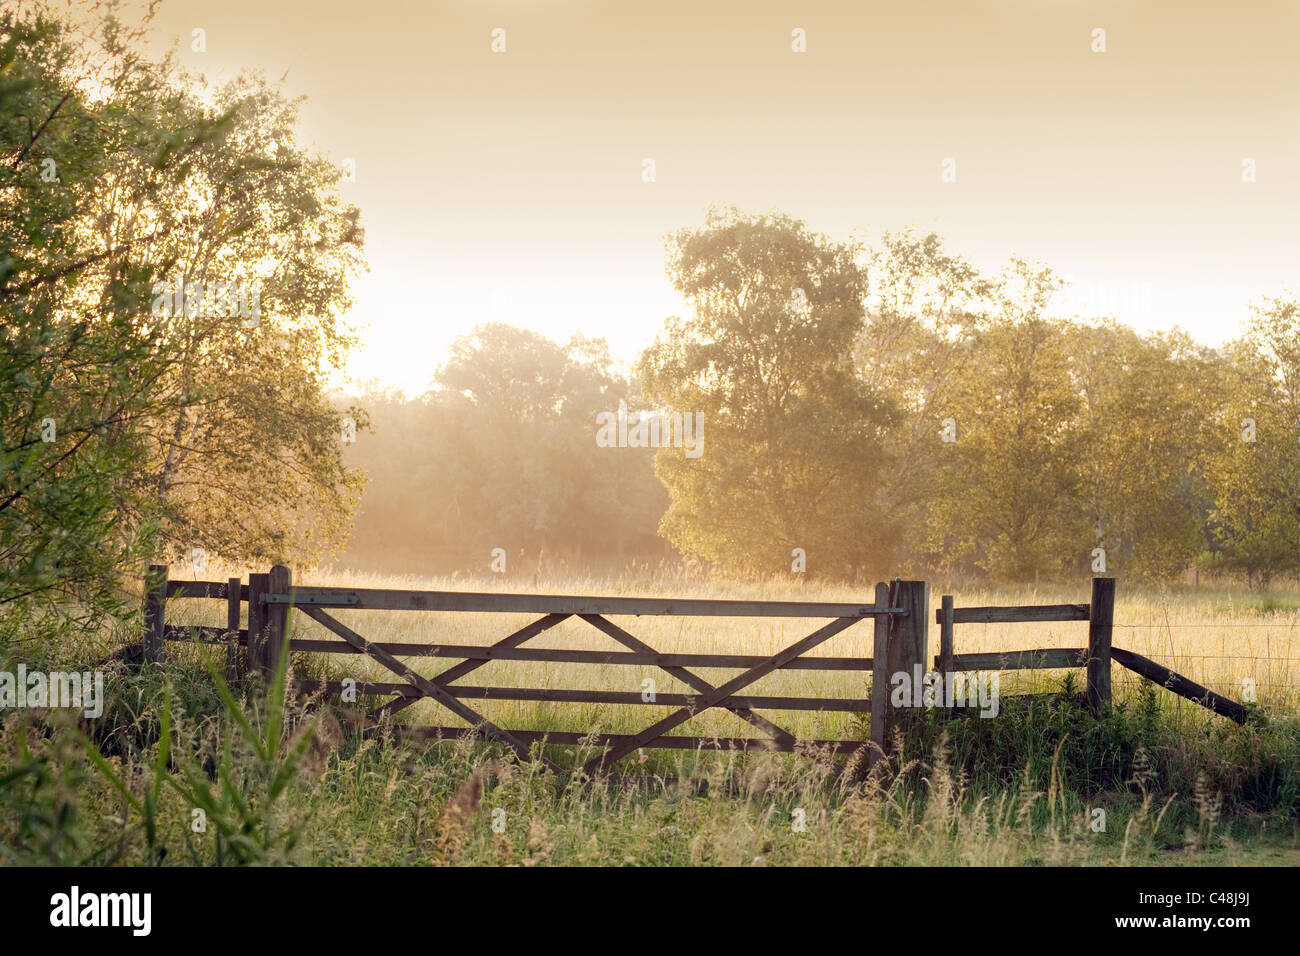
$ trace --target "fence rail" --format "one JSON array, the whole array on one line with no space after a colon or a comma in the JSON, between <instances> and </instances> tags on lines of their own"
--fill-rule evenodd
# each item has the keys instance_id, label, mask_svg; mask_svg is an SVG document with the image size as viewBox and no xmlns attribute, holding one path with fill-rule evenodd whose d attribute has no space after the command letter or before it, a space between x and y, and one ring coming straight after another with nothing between
<instances>
[{"instance_id":1,"label":"fence rail","mask_svg":"<svg viewBox=\"0 0 1300 956\"><path fill-rule=\"evenodd\" d=\"M291 680L298 692L336 694L350 688L360 695L390 698L361 719L363 726L421 738L448 738L476 730L532 760L534 744L594 744L603 751L583 768L591 773L640 748L766 749L788 752L809 744L843 755L868 748L868 765L882 758L900 714L890 698L891 683L928 669L929 584L920 580L879 583L872 601L852 603L635 598L293 586L288 567L224 581L168 581L166 566L151 566L145 602L144 659L162 660L166 640L226 646L228 670L234 672L238 648L245 648L247 667L266 676L275 670L283 647L296 652L364 655L400 679L396 681ZM1238 722L1245 722L1247 709L1141 656L1113 646L1115 579L1095 578L1089 604L956 608L952 595L945 595L934 617L941 631L934 667L942 676L968 671L1087 668L1086 698L1095 714L1111 709L1111 663L1116 663ZM660 653L605 616L827 618L831 620L774 655ZM490 644L372 642L328 612L335 609L541 614L540 618ZM657 667L686 685L690 692L655 694L651 700L626 691L466 685L456 682L495 660ZM500 728L465 704L470 699L670 707L673 711L634 735ZM956 624L1088 622L1088 646L956 654ZM744 693L750 686L776 670L872 672L871 698L822 698ZM757 710L870 713L870 740L800 740ZM522 645L568 619L582 620L616 642L618 650L530 648ZM710 707L727 710L763 733L753 738L673 736L669 733ZM226 601L227 627L169 625L164 622L168 598L200 598ZM808 653L862 620L873 621L872 655L821 657ZM426 698L465 720L467 727L392 724L392 716ZM333 637L325 640L287 636L290 608L322 625ZM419 673L402 660L427 658L457 661L431 677ZM734 669L740 673L716 686L690 668ZM534 757L558 772L551 761L538 752ZM245 605L249 623L241 627Z\"/></svg>"}]
</instances>

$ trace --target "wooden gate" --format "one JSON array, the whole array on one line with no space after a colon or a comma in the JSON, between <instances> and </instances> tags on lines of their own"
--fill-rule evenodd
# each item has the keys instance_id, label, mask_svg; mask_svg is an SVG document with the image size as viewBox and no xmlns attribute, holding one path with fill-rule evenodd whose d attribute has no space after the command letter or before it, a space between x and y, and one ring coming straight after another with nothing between
<instances>
[{"instance_id":1,"label":"wooden gate","mask_svg":"<svg viewBox=\"0 0 1300 956\"><path fill-rule=\"evenodd\" d=\"M249 666L266 674L274 670L285 642L287 611L291 606L328 629L338 640L291 638L286 647L295 651L365 655L400 679L399 683L357 682L352 689L363 695L393 695L364 719L369 726L419 737L456 738L472 727L529 760L532 743L593 744L603 751L583 767L588 773L642 748L765 749L790 752L802 743L758 710L802 710L867 713L873 702L864 698L819 698L742 695L743 690L779 668L870 672L890 655L843 657L808 656L810 651L864 619L874 621L873 645L882 650L892 642L924 647L928 591L922 581L878 585L872 603L845 603L600 597L292 586L288 567L278 566L268 574L251 574L248 582L167 582L165 566L154 566L146 608L147 626L146 657L160 658L164 640L195 640L247 647ZM773 655L662 653L610 620L609 616L664 616L831 619L799 640ZM651 701L634 692L464 685L456 682L496 659L657 667L692 688L693 694L656 694ZM489 645L372 642L329 612L338 608L441 612L527 613L542 616ZM635 734L536 731L501 727L464 703L476 699L672 706L675 710ZM621 645L622 650L598 651L523 647L527 642L571 617L586 622ZM164 622L167 597L225 598L228 610L226 629L167 626ZM710 707L726 709L765 735L755 738L668 736L669 732ZM431 699L466 722L469 727L391 725L391 717L421 699ZM415 671L403 658L448 658L461 661L430 676ZM817 739L802 742L842 754L866 748L867 741ZM292 686L301 691L341 692L345 686L339 681L294 681ZM733 668L741 672L716 686L691 668ZM883 749L885 725L873 723L872 740ZM247 602L249 627L240 629L242 601ZM537 758L556 772L560 769L541 753Z\"/></svg>"}]
</instances>

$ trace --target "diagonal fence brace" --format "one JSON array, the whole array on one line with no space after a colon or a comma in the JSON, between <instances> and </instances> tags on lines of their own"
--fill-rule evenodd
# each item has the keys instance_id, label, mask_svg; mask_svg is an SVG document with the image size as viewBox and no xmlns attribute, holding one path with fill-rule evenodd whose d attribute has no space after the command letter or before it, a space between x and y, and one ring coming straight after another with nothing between
<instances>
[{"instance_id":1,"label":"diagonal fence brace","mask_svg":"<svg viewBox=\"0 0 1300 956\"><path fill-rule=\"evenodd\" d=\"M695 713L716 706L722 701L832 637L863 618L857 617L836 619L770 658L701 696L696 707L681 708L647 728L640 733L617 744L600 756L592 759L582 769L591 776L606 759L611 763L642 747L693 717Z\"/></svg>"},{"instance_id":2,"label":"diagonal fence brace","mask_svg":"<svg viewBox=\"0 0 1300 956\"><path fill-rule=\"evenodd\" d=\"M485 735L509 745L524 761L532 758L528 746L510 733L487 720L436 684L423 677L386 651L376 646L318 607L303 607L299 610L331 630L360 651L409 682L419 690L474 726L481 728ZM560 777L564 772L545 756L539 755L541 762Z\"/></svg>"},{"instance_id":3,"label":"diagonal fence brace","mask_svg":"<svg viewBox=\"0 0 1300 956\"><path fill-rule=\"evenodd\" d=\"M579 617L634 651L655 654L655 650L623 629L597 614L581 614ZM779 742L793 745L796 739L794 735L745 707L726 706L727 710L760 729ZM706 693L715 689L712 684L683 667L658 665L666 672L701 692Z\"/></svg>"},{"instance_id":4,"label":"diagonal fence brace","mask_svg":"<svg viewBox=\"0 0 1300 956\"><path fill-rule=\"evenodd\" d=\"M561 613L552 613L523 627L492 645L492 649L510 649L521 645L532 638L564 621L572 615ZM465 660L444 670L432 678L432 683L443 686L474 671L490 662L489 660ZM422 695L409 695L403 694L383 704L369 715L370 719L377 720L400 711L422 699Z\"/></svg>"}]
</instances>

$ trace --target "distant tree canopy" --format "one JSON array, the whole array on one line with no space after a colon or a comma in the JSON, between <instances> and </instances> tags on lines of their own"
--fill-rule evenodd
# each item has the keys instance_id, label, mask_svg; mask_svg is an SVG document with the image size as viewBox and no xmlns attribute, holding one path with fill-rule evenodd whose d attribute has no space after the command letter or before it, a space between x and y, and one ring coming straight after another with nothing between
<instances>
[{"instance_id":1,"label":"distant tree canopy","mask_svg":"<svg viewBox=\"0 0 1300 956\"><path fill-rule=\"evenodd\" d=\"M147 23L121 23L112 4L86 33L40 2L0 11L0 367L0 602L5 628L51 615L116 613L124 608L122 582L149 558L203 551L234 560L311 560L342 544L362 476L342 467L341 414L325 396L324 381L353 341L339 319L348 304L347 281L362 265L357 211L339 200L335 168L295 144L295 107L259 78L244 76L220 88L205 87L168 61L152 62L141 55Z\"/></svg>"},{"instance_id":2,"label":"distant tree canopy","mask_svg":"<svg viewBox=\"0 0 1300 956\"><path fill-rule=\"evenodd\" d=\"M1242 340L1221 351L1198 345L1181 332L1142 335L1115 322L1049 319L1049 306L1061 283L1049 268L1014 259L1000 276L984 277L967 262L946 252L935 234L887 233L877 249L863 250L831 242L790 218L716 207L699 229L681 231L670 242L668 274L692 306L691 315L669 319L660 338L642 355L638 370L647 396L678 411L703 413L708 441L705 456L691 461L674 447L660 450L655 467L672 499L660 530L681 552L733 571L790 572L794 547L806 550L808 572L838 576L866 567L874 574L929 569L1014 581L1088 573L1105 563L1106 572L1163 579L1198 565L1243 573L1257 584L1300 567L1300 304L1285 299L1266 302Z\"/></svg>"},{"instance_id":3,"label":"distant tree canopy","mask_svg":"<svg viewBox=\"0 0 1300 956\"><path fill-rule=\"evenodd\" d=\"M504 550L508 569L534 573L549 552L551 571L589 572L612 558L660 559L668 543L685 559L730 574L807 574L861 579L901 573L939 572L1002 581L1066 578L1096 571L1165 580L1196 566L1241 575L1256 585L1300 570L1300 304L1279 298L1262 304L1243 339L1219 350L1200 345L1181 332L1141 334L1117 322L1049 317L1061 281L1048 267L1015 259L998 275L983 275L931 234L887 233L875 248L832 242L791 217L716 207L701 226L669 237L668 275L692 309L671 319L631 372L618 372L603 342L577 338L562 346L525 330L491 324L456 342L428 394L413 402L377 393L364 397L379 430L356 445L349 460L372 475L350 554L354 560L483 572L495 547ZM622 408L629 413L673 412L700 416L703 453L695 458L683 448L596 448L597 414Z\"/></svg>"},{"instance_id":4,"label":"distant tree canopy","mask_svg":"<svg viewBox=\"0 0 1300 956\"><path fill-rule=\"evenodd\" d=\"M1234 343L1218 383L1218 406L1222 409L1208 457L1210 538L1214 557L1222 567L1241 573L1262 587L1275 576L1300 571L1300 301L1269 299L1255 309L1253 319L1241 340Z\"/></svg>"},{"instance_id":5,"label":"distant tree canopy","mask_svg":"<svg viewBox=\"0 0 1300 956\"><path fill-rule=\"evenodd\" d=\"M652 450L597 447L595 421L599 413L639 407L628 377L618 372L604 342L577 337L562 346L533 332L492 323L455 342L429 393L413 401L375 391L361 397L375 430L350 449L349 460L370 473L349 558L393 570L491 572L497 551L496 569L512 575L568 571L579 574L611 560L665 555L654 531L667 499L651 471Z\"/></svg>"}]
</instances>

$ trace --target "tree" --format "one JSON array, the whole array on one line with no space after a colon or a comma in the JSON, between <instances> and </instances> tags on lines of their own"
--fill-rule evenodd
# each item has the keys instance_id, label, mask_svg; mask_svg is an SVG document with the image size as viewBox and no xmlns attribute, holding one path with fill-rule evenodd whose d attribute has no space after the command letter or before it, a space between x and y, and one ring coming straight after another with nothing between
<instances>
[{"instance_id":1,"label":"tree","mask_svg":"<svg viewBox=\"0 0 1300 956\"><path fill-rule=\"evenodd\" d=\"M338 319L347 302L347 278L361 265L358 213L337 199L338 172L294 143L295 109L260 79L244 77L220 90L204 89L169 60L153 63L138 53L149 21L125 26L111 9L84 35L37 2L20 12L0 12L0 310L7 346L0 357L0 547L7 558L0 586L10 622L24 617L43 598L47 610L84 612L87 618L124 610L122 576L149 554L200 547L235 559L309 558L339 541L361 477L341 467L340 419L324 392L325 377L352 341ZM231 281L261 298L252 314L233 314L229 295Z\"/></svg>"},{"instance_id":2,"label":"tree","mask_svg":"<svg viewBox=\"0 0 1300 956\"><path fill-rule=\"evenodd\" d=\"M940 491L936 484L944 458L944 421L951 415L957 369L968 353L971 336L987 325L994 283L979 274L967 260L947 254L937 233L922 235L909 230L885 234L879 248L872 250L868 262L871 287L867 303L867 320L856 351L858 372L870 393L889 396L899 416L883 438L890 466L881 470L876 499L883 511L898 518L900 527L917 528L928 524L930 506ZM917 556L926 543L916 536L910 541L896 540L896 547L884 555L893 563Z\"/></svg>"},{"instance_id":3,"label":"tree","mask_svg":"<svg viewBox=\"0 0 1300 956\"><path fill-rule=\"evenodd\" d=\"M1075 326L1066 331L1073 377L1082 399L1078 429L1080 438L1079 487L1095 532L1095 545L1105 548L1108 571L1152 578L1166 578L1184 571L1205 548L1206 491L1204 469L1217 380L1210 357L1181 332L1143 336L1114 322L1091 327ZM1080 554L1086 552L1087 539L1078 542Z\"/></svg>"},{"instance_id":4,"label":"tree","mask_svg":"<svg viewBox=\"0 0 1300 956\"><path fill-rule=\"evenodd\" d=\"M665 554L654 528L667 500L652 471L652 450L597 448L595 420L599 412L638 406L634 387L614 364L605 341L576 336L562 345L531 331L497 323L482 326L453 343L446 362L436 371L433 390L410 403L396 396L369 395L362 400L374 413L375 434L356 444L349 460L374 474L363 500L351 551L366 560L415 560L446 569L486 573L493 549L504 550L507 574L556 570L565 562L591 569L594 562Z\"/></svg>"},{"instance_id":5,"label":"tree","mask_svg":"<svg viewBox=\"0 0 1300 956\"><path fill-rule=\"evenodd\" d=\"M656 342L643 353L638 367L646 400L655 407L702 416L705 447L701 457L690 459L681 448L661 448L655 467L672 500L660 529L681 551L733 570L770 573L791 568L793 548L803 548L813 572L844 573L871 560L878 545L891 538L871 494L882 462L882 434L889 412L854 373L852 349L863 327L864 272L855 262L857 248L811 233L803 223L780 214L746 215L733 208L713 207L700 230L682 229L670 241L668 271L676 289L692 304L689 318L670 317Z\"/></svg>"},{"instance_id":6,"label":"tree","mask_svg":"<svg viewBox=\"0 0 1300 956\"><path fill-rule=\"evenodd\" d=\"M167 366L157 334L140 324L137 304L148 292L149 271L139 244L115 239L106 245L88 239L84 203L88 194L109 188L114 175L112 149L127 120L85 94L86 87L116 91L134 83L127 47L139 34L126 29L105 31L99 46L76 45L66 26L38 9L25 14L0 10L0 324L5 342L0 350L0 639L35 633L41 637L127 610L120 575L147 551L147 542L118 521L134 475L147 450L150 417L161 410L154 391ZM179 163L163 159L155 170L161 182L177 182ZM141 121L131 133L145 142L157 132ZM136 530L147 528L145 503L139 503Z\"/></svg>"},{"instance_id":7,"label":"tree","mask_svg":"<svg viewBox=\"0 0 1300 956\"><path fill-rule=\"evenodd\" d=\"M166 345L169 365L158 387L167 409L154 420L151 454L135 477L163 517L161 544L182 554L195 547L236 560L312 562L342 546L361 485L361 474L342 465L343 419L350 416L353 429L366 427L361 409L337 410L327 398L328 378L355 340L341 320L350 303L349 280L362 266L359 212L338 197L341 172L325 158L310 154L296 144L297 104L286 101L259 77L242 76L203 100L185 92L184 78L166 63L147 67L152 86L123 96L117 108L151 116L170 133L161 154L180 141L184 176L179 188L161 188L153 144L121 143L115 189L82 197L83 216L99 230L103 243L138 243L153 269L148 311ZM182 222L185 227L154 236L154 222Z\"/></svg>"},{"instance_id":8,"label":"tree","mask_svg":"<svg viewBox=\"0 0 1300 956\"><path fill-rule=\"evenodd\" d=\"M1000 279L994 295L996 318L973 338L954 376L953 417L957 441L945 445L940 488L932 515L930 551L935 561L969 560L982 571L1005 580L1026 581L1042 570L1058 573L1077 563L1081 543L1089 541L1074 463L1082 450L1073 426L1081 402L1071 382L1065 323L1043 317L1043 311L1058 283L1051 271L1015 259Z\"/></svg>"},{"instance_id":9,"label":"tree","mask_svg":"<svg viewBox=\"0 0 1300 956\"><path fill-rule=\"evenodd\" d=\"M1245 575L1252 585L1266 588L1274 576L1300 570L1300 301L1274 297L1255 307L1246 334L1229 349L1235 372L1211 461L1212 513L1215 565Z\"/></svg>"}]
</instances>

